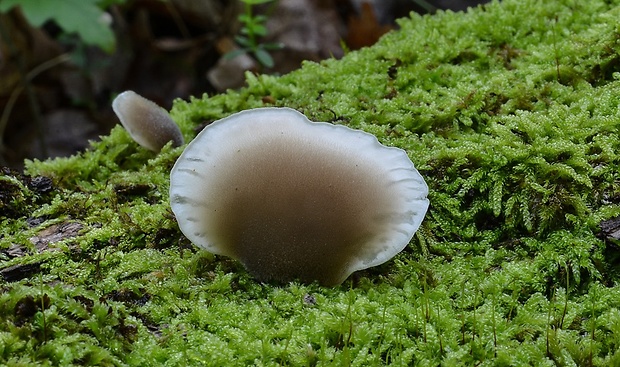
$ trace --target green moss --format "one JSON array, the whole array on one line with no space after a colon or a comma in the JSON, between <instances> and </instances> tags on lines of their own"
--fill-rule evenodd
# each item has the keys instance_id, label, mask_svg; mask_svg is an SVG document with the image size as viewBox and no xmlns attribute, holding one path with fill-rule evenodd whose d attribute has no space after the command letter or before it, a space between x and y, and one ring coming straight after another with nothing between
<instances>
[{"instance_id":1,"label":"green moss","mask_svg":"<svg viewBox=\"0 0 620 367\"><path fill-rule=\"evenodd\" d=\"M3 276L0 298L0 363L12 366L39 364L64 365L359 365L620 365L620 249L600 236L599 222L620 215L620 40L620 1L567 1L503 0L466 13L446 13L400 20L401 30L385 35L376 46L348 54L344 59L304 64L301 70L280 77L247 75L248 86L240 91L176 102L172 114L189 141L195 134L195 127L244 109L273 104L296 108L312 119L347 125L374 133L382 143L405 149L429 184L431 207L422 227L406 250L384 265L356 273L340 287L330 288L292 283L281 287L257 283L235 261L196 250L180 233L168 204L168 173L182 149L164 148L158 156L141 148L119 127L84 153L67 159L27 162L27 173L53 178L53 191L40 194L15 175L5 174L0 183L5 192L17 192L2 223L0 272ZM79 228L75 233L56 233L67 222ZM53 242L42 242L47 232L57 235Z\"/></svg>"}]
</instances>

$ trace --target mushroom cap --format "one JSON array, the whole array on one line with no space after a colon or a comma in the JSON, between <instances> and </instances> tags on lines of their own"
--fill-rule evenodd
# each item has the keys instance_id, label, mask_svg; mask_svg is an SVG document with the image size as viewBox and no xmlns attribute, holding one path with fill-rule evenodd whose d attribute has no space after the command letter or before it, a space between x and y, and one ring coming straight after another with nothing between
<instances>
[{"instance_id":1,"label":"mushroom cap","mask_svg":"<svg viewBox=\"0 0 620 367\"><path fill-rule=\"evenodd\" d=\"M231 257L240 261L250 273L260 280L286 282L296 279L306 282L318 281L323 285L341 284L352 272L382 264L404 249L420 225L429 205L427 185L403 149L382 146L373 135L346 127L322 122L311 122L302 114L290 108L258 108L237 113L209 125L189 144L172 169L170 179L170 202L182 233L196 245L212 253Z\"/></svg>"},{"instance_id":2,"label":"mushroom cap","mask_svg":"<svg viewBox=\"0 0 620 367\"><path fill-rule=\"evenodd\" d=\"M180 146L184 144L183 136L179 128L165 109L132 91L125 91L117 96L112 103L113 110L134 141L143 147L152 151L158 152L162 149L164 145L171 141L175 147Z\"/></svg>"}]
</instances>

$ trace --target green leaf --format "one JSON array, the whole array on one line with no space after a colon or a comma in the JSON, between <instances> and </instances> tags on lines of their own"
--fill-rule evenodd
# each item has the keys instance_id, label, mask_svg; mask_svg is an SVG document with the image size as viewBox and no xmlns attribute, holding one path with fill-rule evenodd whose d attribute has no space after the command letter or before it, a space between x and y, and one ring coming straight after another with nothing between
<instances>
[{"instance_id":1,"label":"green leaf","mask_svg":"<svg viewBox=\"0 0 620 367\"><path fill-rule=\"evenodd\" d=\"M247 50L245 49L236 49L226 53L222 56L224 59L229 60L234 58L238 56L247 52Z\"/></svg>"},{"instance_id":2,"label":"green leaf","mask_svg":"<svg viewBox=\"0 0 620 367\"><path fill-rule=\"evenodd\" d=\"M235 42L239 44L240 46L248 48L254 48L255 46L247 37L239 36L235 36L234 38Z\"/></svg>"},{"instance_id":3,"label":"green leaf","mask_svg":"<svg viewBox=\"0 0 620 367\"><path fill-rule=\"evenodd\" d=\"M260 24L248 24L246 27L249 31L251 33L254 35L259 36L264 36L267 34L267 30L265 26Z\"/></svg>"},{"instance_id":4,"label":"green leaf","mask_svg":"<svg viewBox=\"0 0 620 367\"><path fill-rule=\"evenodd\" d=\"M274 62L273 59L270 54L266 51L260 48L259 48L254 51L254 54L257 60L264 66L268 68L272 68L274 66Z\"/></svg>"},{"instance_id":5,"label":"green leaf","mask_svg":"<svg viewBox=\"0 0 620 367\"><path fill-rule=\"evenodd\" d=\"M237 19L241 22L245 24L254 22L253 21L253 16L252 18L251 14L240 14Z\"/></svg>"},{"instance_id":6,"label":"green leaf","mask_svg":"<svg viewBox=\"0 0 620 367\"><path fill-rule=\"evenodd\" d=\"M28 0L2 0L0 3L0 12L7 12L16 6L20 7L24 15L30 24L34 27L40 27L46 22L52 20L67 33L77 33L84 43L97 46L108 52L113 52L115 45L115 40L114 35L111 29L104 19L105 15L103 11L97 6L97 0L56 0L52 1Z\"/></svg>"},{"instance_id":7,"label":"green leaf","mask_svg":"<svg viewBox=\"0 0 620 367\"><path fill-rule=\"evenodd\" d=\"M253 23L263 23L267 21L267 17L264 15L262 15L258 14L260 15L255 15L253 18Z\"/></svg>"}]
</instances>

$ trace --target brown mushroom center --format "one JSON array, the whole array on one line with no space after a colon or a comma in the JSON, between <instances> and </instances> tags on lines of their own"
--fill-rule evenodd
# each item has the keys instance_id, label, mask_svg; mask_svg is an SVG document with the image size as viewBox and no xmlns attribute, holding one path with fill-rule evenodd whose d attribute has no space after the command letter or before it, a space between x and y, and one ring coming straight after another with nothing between
<instances>
[{"instance_id":1,"label":"brown mushroom center","mask_svg":"<svg viewBox=\"0 0 620 367\"><path fill-rule=\"evenodd\" d=\"M229 165L224 171L212 166L213 171L227 172L213 180L213 186L205 191L209 204L204 217L214 221L207 226L214 229L210 235L218 246L222 245L230 251L232 257L238 258L248 270L262 280L288 280L297 278L308 283L317 279L323 284L333 284L342 280L342 273L357 256L367 243L377 241L373 236L389 217L394 198L389 197L389 190L380 191L376 183L380 178L371 165L352 155L345 160L338 150L325 144L311 144L299 139L274 134L273 138L234 150L221 157L220 161Z\"/></svg>"}]
</instances>

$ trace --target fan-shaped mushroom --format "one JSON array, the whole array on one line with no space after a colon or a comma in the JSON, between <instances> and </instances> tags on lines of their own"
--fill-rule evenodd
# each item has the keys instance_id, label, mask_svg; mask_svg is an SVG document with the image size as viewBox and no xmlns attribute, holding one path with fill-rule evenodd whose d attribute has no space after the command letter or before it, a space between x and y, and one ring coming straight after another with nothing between
<instances>
[{"instance_id":1,"label":"fan-shaped mushroom","mask_svg":"<svg viewBox=\"0 0 620 367\"><path fill-rule=\"evenodd\" d=\"M238 113L210 124L189 144L172 169L170 180L170 202L182 232L196 245L210 252L238 259L258 280L287 282L296 279L306 282L318 281L324 285L336 285L344 281L352 272L381 264L403 250L419 227L428 207L428 187L404 151L400 149L381 145L373 135L346 127L320 122L312 122L299 112L288 108L259 108Z\"/></svg>"}]
</instances>

